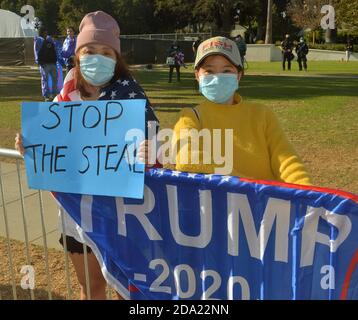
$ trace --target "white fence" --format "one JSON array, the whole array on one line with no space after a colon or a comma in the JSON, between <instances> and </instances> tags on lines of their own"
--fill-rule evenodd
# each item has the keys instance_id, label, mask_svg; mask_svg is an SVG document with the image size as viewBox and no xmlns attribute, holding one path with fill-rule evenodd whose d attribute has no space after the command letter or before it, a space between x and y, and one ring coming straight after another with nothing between
<instances>
[{"instance_id":1,"label":"white fence","mask_svg":"<svg viewBox=\"0 0 358 320\"><path fill-rule=\"evenodd\" d=\"M267 61L265 62L282 61L282 54L280 48L272 44L248 44L246 57L248 61ZM346 59L346 52L342 51L322 50L314 49L310 49L307 58L310 61L341 61ZM358 61L358 53L355 53L350 56L350 61Z\"/></svg>"}]
</instances>

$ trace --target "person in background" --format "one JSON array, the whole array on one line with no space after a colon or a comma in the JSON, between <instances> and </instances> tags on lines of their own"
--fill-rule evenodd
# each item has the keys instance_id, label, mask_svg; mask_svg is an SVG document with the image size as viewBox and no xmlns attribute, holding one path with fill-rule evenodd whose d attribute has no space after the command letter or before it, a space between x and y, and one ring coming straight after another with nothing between
<instances>
[{"instance_id":1,"label":"person in background","mask_svg":"<svg viewBox=\"0 0 358 320\"><path fill-rule=\"evenodd\" d=\"M286 68L286 60L288 63L288 70L291 70L291 61L293 60L294 56L292 52L294 46L289 34L285 34L285 39L281 42L281 46L283 62L282 66L284 71Z\"/></svg>"},{"instance_id":2,"label":"person in background","mask_svg":"<svg viewBox=\"0 0 358 320\"><path fill-rule=\"evenodd\" d=\"M34 37L34 48L35 62L39 67L41 76L41 80L42 94L46 102L47 101L51 101L58 92L57 83L57 67L56 65L58 60L55 43L44 28L41 28L38 36Z\"/></svg>"},{"instance_id":3,"label":"person in background","mask_svg":"<svg viewBox=\"0 0 358 320\"><path fill-rule=\"evenodd\" d=\"M240 53L241 58L242 62L242 65L244 65L245 55L246 57L247 46L244 40L240 34L235 38L235 42L237 46Z\"/></svg>"},{"instance_id":4,"label":"person in background","mask_svg":"<svg viewBox=\"0 0 358 320\"><path fill-rule=\"evenodd\" d=\"M76 38L74 30L72 27L68 27L67 30L67 37L63 43L62 48L62 56L64 60L66 67L66 75L74 66L74 62L76 43L77 39Z\"/></svg>"},{"instance_id":5,"label":"person in background","mask_svg":"<svg viewBox=\"0 0 358 320\"><path fill-rule=\"evenodd\" d=\"M54 93L54 95L56 95L62 90L63 86L64 77L63 72L63 68L65 67L65 63L63 58L62 55L62 41L56 37L53 37L53 41L54 40L57 57L56 67L57 71L57 92Z\"/></svg>"},{"instance_id":6,"label":"person in background","mask_svg":"<svg viewBox=\"0 0 358 320\"><path fill-rule=\"evenodd\" d=\"M295 49L297 56L297 61L299 65L299 70L302 71L304 67L305 72L306 70L307 72L307 55L309 51L308 45L305 42L303 37L301 37L300 40Z\"/></svg>"},{"instance_id":7,"label":"person in background","mask_svg":"<svg viewBox=\"0 0 358 320\"><path fill-rule=\"evenodd\" d=\"M168 51L167 63L169 66L169 78L168 82L171 83L172 81L172 77L174 69L175 67L176 71L177 77L177 82L180 82L180 67L185 65L184 64L184 54L181 52L180 47L177 42L175 40Z\"/></svg>"},{"instance_id":8,"label":"person in background","mask_svg":"<svg viewBox=\"0 0 358 320\"><path fill-rule=\"evenodd\" d=\"M349 62L350 57L353 52L353 44L349 38L346 45L346 62Z\"/></svg>"},{"instance_id":9,"label":"person in background","mask_svg":"<svg viewBox=\"0 0 358 320\"><path fill-rule=\"evenodd\" d=\"M205 41L199 46L195 62L195 77L199 84L199 91L204 97L203 102L193 108L183 108L174 129L175 133L172 140L172 147L177 150L176 159L176 170L193 173L218 174L218 168L221 174L261 180L269 180L306 185L312 184L304 166L286 136L276 116L269 107L257 103L245 101L237 91L243 74L243 67L239 52L235 42L224 37L215 37ZM211 143L205 147L204 143L192 143L191 132L199 132L204 129L208 130L213 138L215 130L221 130L221 140L220 145L212 147ZM221 148L221 154L225 154L226 150L225 134L222 132L227 130L232 130L232 149L231 166L221 163L215 163L213 153L214 148ZM204 160L204 155L209 155L209 159Z\"/></svg>"}]
</instances>

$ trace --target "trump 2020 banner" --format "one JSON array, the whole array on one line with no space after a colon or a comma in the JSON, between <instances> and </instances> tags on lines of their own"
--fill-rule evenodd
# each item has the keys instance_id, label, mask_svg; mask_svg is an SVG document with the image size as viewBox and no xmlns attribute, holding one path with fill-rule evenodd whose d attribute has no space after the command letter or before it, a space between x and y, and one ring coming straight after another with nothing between
<instances>
[{"instance_id":1,"label":"trump 2020 banner","mask_svg":"<svg viewBox=\"0 0 358 320\"><path fill-rule=\"evenodd\" d=\"M251 181L228 176L191 174L161 169L153 169L146 173L144 200L99 196L82 196L77 194L55 193L55 197L63 208L66 217L68 233L91 247L101 265L106 281L127 299L342 299L358 299L358 196L338 191L261 181Z\"/></svg>"}]
</instances>

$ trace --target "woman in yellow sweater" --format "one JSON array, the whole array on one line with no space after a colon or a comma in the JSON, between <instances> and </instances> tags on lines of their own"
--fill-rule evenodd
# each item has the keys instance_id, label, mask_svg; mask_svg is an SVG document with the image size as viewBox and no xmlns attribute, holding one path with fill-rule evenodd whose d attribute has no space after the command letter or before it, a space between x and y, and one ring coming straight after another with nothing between
<instances>
[{"instance_id":1,"label":"woman in yellow sweater","mask_svg":"<svg viewBox=\"0 0 358 320\"><path fill-rule=\"evenodd\" d=\"M199 91L206 97L205 101L195 108L186 108L181 111L180 117L175 126L173 144L178 152L176 156L176 170L189 172L206 173L218 173L226 164L216 165L212 154L220 150L223 155L226 151L224 129L232 129L231 149L232 165L224 170L224 174L247 178L277 181L300 184L311 184L310 179L302 163L287 139L274 113L267 107L259 104L246 102L237 92L243 71L240 55L236 43L224 37L215 37L202 42L198 48L195 63L195 76L199 84ZM220 144L213 145L213 138L211 144L212 150L205 150L202 143L194 145L188 133L193 129L198 130L207 129L214 136L215 129L221 129ZM204 157L208 153L212 161L205 161ZM191 161L195 156L199 158L199 162Z\"/></svg>"}]
</instances>

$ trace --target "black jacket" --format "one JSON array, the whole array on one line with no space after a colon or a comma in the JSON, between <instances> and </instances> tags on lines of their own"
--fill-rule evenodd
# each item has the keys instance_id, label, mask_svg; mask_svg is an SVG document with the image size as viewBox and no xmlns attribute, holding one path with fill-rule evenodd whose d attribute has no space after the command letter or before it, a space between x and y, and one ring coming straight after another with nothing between
<instances>
[{"instance_id":1,"label":"black jacket","mask_svg":"<svg viewBox=\"0 0 358 320\"><path fill-rule=\"evenodd\" d=\"M304 43L298 43L295 50L296 50L296 51L298 58L301 58L306 57L307 53L308 55L309 49L306 43L302 42Z\"/></svg>"},{"instance_id":2,"label":"black jacket","mask_svg":"<svg viewBox=\"0 0 358 320\"><path fill-rule=\"evenodd\" d=\"M289 37L287 40L287 38L283 41L282 41L281 45L284 52L287 52L288 50L292 51L293 47L293 43Z\"/></svg>"}]
</instances>

